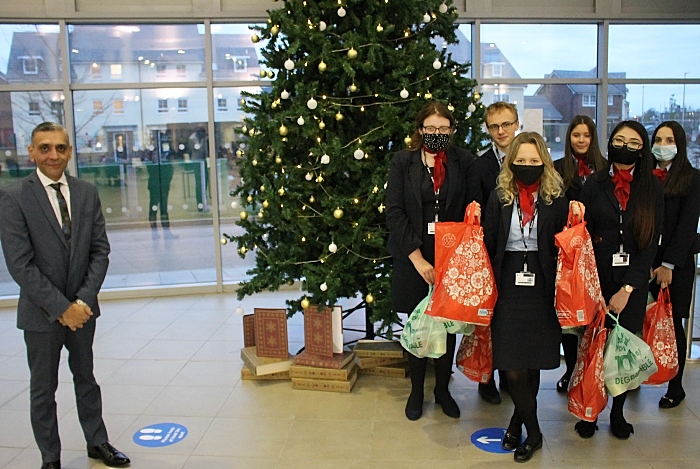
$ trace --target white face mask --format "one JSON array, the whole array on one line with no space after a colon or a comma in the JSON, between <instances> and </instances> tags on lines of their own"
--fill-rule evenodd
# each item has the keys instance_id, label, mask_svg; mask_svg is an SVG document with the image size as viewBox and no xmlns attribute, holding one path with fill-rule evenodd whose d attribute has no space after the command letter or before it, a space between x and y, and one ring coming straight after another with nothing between
<instances>
[{"instance_id":1,"label":"white face mask","mask_svg":"<svg viewBox=\"0 0 700 469\"><path fill-rule=\"evenodd\" d=\"M672 145L666 146L654 145L652 148L652 152L656 159L656 160L665 162L666 161L670 161L674 159L677 153L677 145Z\"/></svg>"}]
</instances>

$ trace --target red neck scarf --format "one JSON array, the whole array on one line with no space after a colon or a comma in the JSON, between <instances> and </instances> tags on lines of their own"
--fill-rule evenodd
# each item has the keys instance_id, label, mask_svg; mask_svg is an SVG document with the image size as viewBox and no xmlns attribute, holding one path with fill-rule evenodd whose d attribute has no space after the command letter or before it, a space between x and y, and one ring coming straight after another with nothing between
<instances>
[{"instance_id":1,"label":"red neck scarf","mask_svg":"<svg viewBox=\"0 0 700 469\"><path fill-rule=\"evenodd\" d=\"M573 153L574 157L578 160L578 177L587 177L591 175L591 170L588 164L587 155L580 155Z\"/></svg>"},{"instance_id":2,"label":"red neck scarf","mask_svg":"<svg viewBox=\"0 0 700 469\"><path fill-rule=\"evenodd\" d=\"M630 195L630 184L633 179L633 176L631 170L622 170L613 165L613 174L612 181L615 185L614 194L623 210L626 210L626 206Z\"/></svg>"},{"instance_id":3,"label":"red neck scarf","mask_svg":"<svg viewBox=\"0 0 700 469\"><path fill-rule=\"evenodd\" d=\"M516 183L519 191L519 203L523 214L522 225L525 226L531 221L534 215L535 205L534 197L533 193L537 192L539 185L539 180L531 185L527 186L516 179Z\"/></svg>"},{"instance_id":4,"label":"red neck scarf","mask_svg":"<svg viewBox=\"0 0 700 469\"><path fill-rule=\"evenodd\" d=\"M667 168L657 168L653 170L653 174L659 179L662 184L664 184L667 176L668 172Z\"/></svg>"},{"instance_id":5,"label":"red neck scarf","mask_svg":"<svg viewBox=\"0 0 700 469\"><path fill-rule=\"evenodd\" d=\"M445 176L446 154L444 150L435 153L427 148L428 147L423 146L423 151L434 156L435 161L434 166L433 176L434 190L437 194L444 181Z\"/></svg>"}]
</instances>

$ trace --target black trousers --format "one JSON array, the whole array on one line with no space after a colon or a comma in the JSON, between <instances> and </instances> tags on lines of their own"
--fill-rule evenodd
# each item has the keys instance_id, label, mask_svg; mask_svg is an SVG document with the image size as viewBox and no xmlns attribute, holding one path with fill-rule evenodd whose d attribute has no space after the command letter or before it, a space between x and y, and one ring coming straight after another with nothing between
<instances>
[{"instance_id":1,"label":"black trousers","mask_svg":"<svg viewBox=\"0 0 700 469\"><path fill-rule=\"evenodd\" d=\"M95 319L86 323L84 327L73 332L67 326L56 332L40 332L24 331L24 336L30 373L30 417L34 436L45 463L60 460L61 447L58 429L55 395L58 385L58 374L61 351L65 345L68 352L68 364L73 376L78 416L88 446L95 446L108 441L107 431L102 418L102 407L101 392L93 373L93 352L92 348L95 329Z\"/></svg>"}]
</instances>

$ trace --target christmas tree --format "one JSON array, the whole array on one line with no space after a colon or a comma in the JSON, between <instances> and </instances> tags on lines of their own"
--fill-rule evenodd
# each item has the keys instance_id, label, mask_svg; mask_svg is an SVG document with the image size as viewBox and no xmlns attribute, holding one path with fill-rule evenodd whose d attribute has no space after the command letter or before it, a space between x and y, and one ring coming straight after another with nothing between
<instances>
[{"instance_id":1,"label":"christmas tree","mask_svg":"<svg viewBox=\"0 0 700 469\"><path fill-rule=\"evenodd\" d=\"M287 301L289 316L311 304L334 305L338 298L354 298L360 295L380 333L386 334L400 318L391 310L390 291L391 260L386 251L387 227L384 214L384 192L392 154L410 144L415 115L430 99L446 103L458 122L453 142L476 153L485 137L481 129L484 109L474 80L468 78L469 64L455 62L445 45L457 43L457 13L449 0L289 0L278 10L270 11L267 25L253 28L252 42L269 39L262 53L263 72L274 78L269 88L258 94L244 94L243 110L249 115L240 131L246 138L244 148L238 152L242 183L231 195L239 195L245 206L238 223L246 233L225 238L236 243L240 256L255 252L256 264L238 290L238 298L300 280L305 293L299 298Z\"/></svg>"}]
</instances>

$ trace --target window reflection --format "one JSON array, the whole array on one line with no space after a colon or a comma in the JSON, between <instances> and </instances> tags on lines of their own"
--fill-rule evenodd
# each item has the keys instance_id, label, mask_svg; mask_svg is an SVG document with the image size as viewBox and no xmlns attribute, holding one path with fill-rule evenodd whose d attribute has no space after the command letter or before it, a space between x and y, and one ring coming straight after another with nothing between
<instances>
[{"instance_id":1,"label":"window reflection","mask_svg":"<svg viewBox=\"0 0 700 469\"><path fill-rule=\"evenodd\" d=\"M61 44L58 25L4 24L0 24L0 86L6 85L36 83L48 84L61 82L62 77L61 62Z\"/></svg>"},{"instance_id":2,"label":"window reflection","mask_svg":"<svg viewBox=\"0 0 700 469\"><path fill-rule=\"evenodd\" d=\"M215 80L268 80L273 77L271 70L269 77L266 69L260 68L261 50L267 45L267 40L261 40L257 43L252 43L251 38L255 32L250 30L248 25L238 24L212 24L211 29L212 35L213 67L213 75Z\"/></svg>"}]
</instances>

